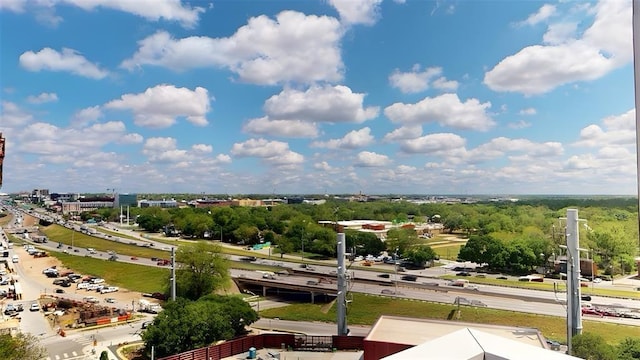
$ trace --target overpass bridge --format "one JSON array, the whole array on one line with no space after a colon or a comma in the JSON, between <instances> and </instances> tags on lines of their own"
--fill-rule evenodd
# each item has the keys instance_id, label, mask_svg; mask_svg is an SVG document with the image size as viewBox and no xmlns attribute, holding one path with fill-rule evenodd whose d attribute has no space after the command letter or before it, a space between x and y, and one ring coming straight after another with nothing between
<instances>
[{"instance_id":1,"label":"overpass bridge","mask_svg":"<svg viewBox=\"0 0 640 360\"><path fill-rule=\"evenodd\" d=\"M246 289L247 287L260 288L263 297L267 296L269 292L277 294L282 290L310 294L311 303L314 303L316 295L337 296L338 294L336 280L331 278L320 276L321 277L281 276L270 278L262 278L260 273L255 274L242 272L238 274L232 273L232 277L240 289Z\"/></svg>"}]
</instances>

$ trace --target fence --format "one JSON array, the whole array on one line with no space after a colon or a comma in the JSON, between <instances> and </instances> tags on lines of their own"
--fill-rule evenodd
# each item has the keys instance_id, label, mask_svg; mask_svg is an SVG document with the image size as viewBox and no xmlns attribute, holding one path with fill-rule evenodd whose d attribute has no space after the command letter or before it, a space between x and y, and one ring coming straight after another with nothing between
<instances>
[{"instance_id":1,"label":"fence","mask_svg":"<svg viewBox=\"0 0 640 360\"><path fill-rule=\"evenodd\" d=\"M286 350L290 348L300 350L325 350L329 349L344 350L358 350L363 349L363 343L364 337L354 336L311 336L288 334L262 334L258 335L250 336L230 340L220 344L185 352L157 359L159 360L218 360L248 351L252 347L257 349L270 348ZM303 347L297 347L301 344L307 345Z\"/></svg>"}]
</instances>

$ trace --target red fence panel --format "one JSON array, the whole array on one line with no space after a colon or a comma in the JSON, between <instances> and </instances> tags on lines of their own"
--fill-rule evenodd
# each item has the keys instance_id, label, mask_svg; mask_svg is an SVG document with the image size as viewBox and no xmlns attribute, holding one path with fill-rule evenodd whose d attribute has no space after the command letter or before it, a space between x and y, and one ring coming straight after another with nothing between
<instances>
[{"instance_id":1,"label":"red fence panel","mask_svg":"<svg viewBox=\"0 0 640 360\"><path fill-rule=\"evenodd\" d=\"M365 337L361 336L332 336L332 340L333 348L340 350L360 350L364 348L363 342Z\"/></svg>"}]
</instances>

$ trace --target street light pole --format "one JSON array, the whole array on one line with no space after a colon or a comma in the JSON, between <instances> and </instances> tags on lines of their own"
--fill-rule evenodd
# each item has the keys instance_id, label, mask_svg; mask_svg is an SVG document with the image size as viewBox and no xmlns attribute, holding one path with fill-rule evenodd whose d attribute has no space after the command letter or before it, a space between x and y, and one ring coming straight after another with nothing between
<instances>
[{"instance_id":1,"label":"street light pole","mask_svg":"<svg viewBox=\"0 0 640 360\"><path fill-rule=\"evenodd\" d=\"M301 234L301 251L302 249L301 255L301 259L304 263L304 229L306 222L307 221L303 221L303 224Z\"/></svg>"},{"instance_id":2,"label":"street light pole","mask_svg":"<svg viewBox=\"0 0 640 360\"><path fill-rule=\"evenodd\" d=\"M397 272L398 268L398 254L399 248L396 248L395 251L394 256L394 260L395 278L395 295L398 296L398 276Z\"/></svg>"}]
</instances>

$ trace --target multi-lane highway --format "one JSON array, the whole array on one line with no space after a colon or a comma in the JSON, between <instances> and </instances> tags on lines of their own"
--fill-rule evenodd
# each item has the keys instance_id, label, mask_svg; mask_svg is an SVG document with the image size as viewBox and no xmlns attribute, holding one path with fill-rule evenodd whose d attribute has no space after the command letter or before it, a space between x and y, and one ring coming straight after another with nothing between
<instances>
[{"instance_id":1,"label":"multi-lane highway","mask_svg":"<svg viewBox=\"0 0 640 360\"><path fill-rule=\"evenodd\" d=\"M381 278L382 272L356 269L348 271L351 282L351 291L373 294L385 293L389 295L451 304L458 301L462 304L472 304L500 309L558 316L566 316L566 293L486 285L481 285L472 291L449 285L449 281L439 278L448 272L443 268L432 268L418 271L411 271L404 273L387 274L389 278ZM265 283L272 281L274 286L279 282L289 285L294 284L306 287L316 287L319 293L325 289L335 293L336 285L319 279L330 279L335 276L336 266L313 265L312 270L299 274L302 270L299 263L288 262L284 259L273 259L258 259L256 263L293 269L297 272L295 276L289 275L283 280L279 274L272 280L263 278L260 272L237 270L232 271L232 277L254 278ZM627 299L592 296L592 304L596 306L609 307L640 313L640 301ZM640 326L640 320L627 318L586 316L595 320L621 323ZM109 254L102 252L90 254L84 249L71 248L69 253L85 256L91 256L99 258L108 258ZM142 265L157 266L155 261L142 258L132 260L127 256L120 256L118 260ZM136 243L147 243L157 249L168 248L166 244L138 236ZM103 239L127 243L132 242L131 238L120 238L98 232L97 236ZM417 277L416 281L402 281L402 275L412 274ZM76 231L80 231L80 226L76 224L67 225ZM56 244L50 242L44 246L54 250ZM243 257L229 256L232 260L241 261ZM110 230L118 230L115 224L108 224ZM33 213L29 215L44 216L41 214ZM396 285L399 289L397 295Z\"/></svg>"},{"instance_id":2,"label":"multi-lane highway","mask_svg":"<svg viewBox=\"0 0 640 360\"><path fill-rule=\"evenodd\" d=\"M397 274L370 270L349 269L350 291L387 296L391 296L452 304L457 301L462 305L486 306L491 308L559 316L566 316L566 310L564 306L565 294L526 289L483 285L471 290L450 286L448 281L438 278L446 273L446 269L436 268ZM139 325L118 327L112 330L99 330L95 332L80 332L63 339L56 336L40 314L24 314L23 330L40 335L46 345L52 360L58 359L71 358L76 354L85 354L92 348L94 338L99 345L123 339L135 340L139 338ZM337 286L335 280L336 266L331 264L323 265L313 265L311 270L301 268L299 263L273 257L273 259L257 259L257 263L291 269L291 275L276 275L272 278L265 278L262 272L232 269L232 276L236 278L252 279L273 287L283 284L315 288L317 293L328 292L335 292ZM593 305L627 309L631 311L640 312L640 301L636 300L592 296ZM261 326L275 329L315 334L324 332L304 324L295 324L273 319L265 319L260 321ZM17 269L25 290L25 303L29 303L30 299L36 299L42 290L42 285L26 276L19 265ZM105 252L89 253L85 248L63 246L71 254L105 259L110 256ZM586 317L588 319L640 326L640 320L611 317ZM120 255L117 261L129 262L141 265L156 266L156 262L150 259L140 258L133 260L128 256ZM131 239L98 232L94 236L107 240L130 243ZM168 248L166 244L143 238L139 238L135 242L138 246L147 242L157 249ZM56 241L37 245L46 249L59 251ZM404 274L412 274L416 276L416 281L406 281L401 279ZM75 224L67 224L72 230L81 231L80 225ZM241 257L229 256L231 260L242 261ZM365 334L368 328L364 327L360 330ZM22 226L22 223L11 223L15 226ZM263 300L263 310L268 302ZM41 216L36 213L29 215ZM112 231L114 225L109 225Z\"/></svg>"}]
</instances>

